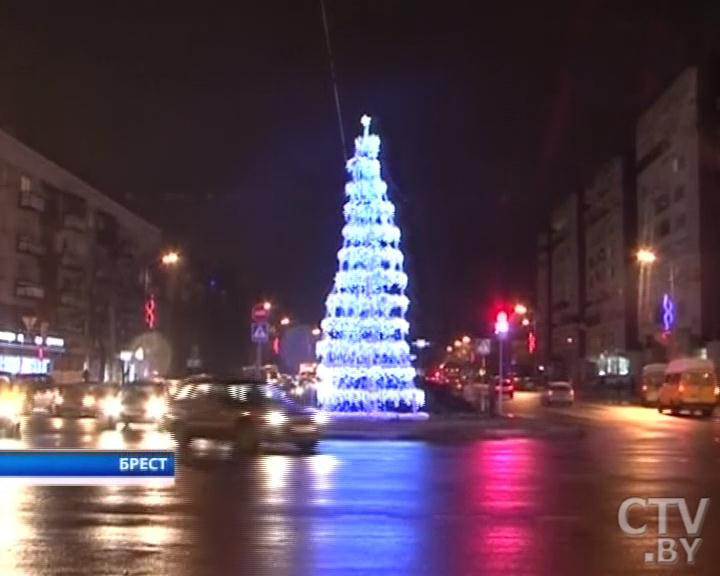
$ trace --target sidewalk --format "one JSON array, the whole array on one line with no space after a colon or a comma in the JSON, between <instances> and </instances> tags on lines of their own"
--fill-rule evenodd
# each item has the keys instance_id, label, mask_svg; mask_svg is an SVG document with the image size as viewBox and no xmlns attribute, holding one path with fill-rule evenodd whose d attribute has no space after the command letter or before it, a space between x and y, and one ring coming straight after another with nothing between
<instances>
[{"instance_id":1,"label":"sidewalk","mask_svg":"<svg viewBox=\"0 0 720 576\"><path fill-rule=\"evenodd\" d=\"M494 418L471 415L431 416L424 420L389 420L357 417L347 418L336 416L328 423L324 437L331 439L376 440L420 440L430 442L459 442L480 439L495 439L525 437L577 437L583 433L578 426L562 423L551 423L535 419L516 417Z\"/></svg>"}]
</instances>

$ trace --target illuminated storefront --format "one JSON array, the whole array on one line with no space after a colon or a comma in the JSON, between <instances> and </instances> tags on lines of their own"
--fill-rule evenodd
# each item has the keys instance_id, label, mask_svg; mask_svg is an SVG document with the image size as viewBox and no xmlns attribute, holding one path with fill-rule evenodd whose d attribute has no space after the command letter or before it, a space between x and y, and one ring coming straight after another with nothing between
<instances>
[{"instance_id":1,"label":"illuminated storefront","mask_svg":"<svg viewBox=\"0 0 720 576\"><path fill-rule=\"evenodd\" d=\"M52 336L31 336L10 331L0 331L0 373L17 374L49 374L52 368L53 359L64 352L64 339Z\"/></svg>"}]
</instances>

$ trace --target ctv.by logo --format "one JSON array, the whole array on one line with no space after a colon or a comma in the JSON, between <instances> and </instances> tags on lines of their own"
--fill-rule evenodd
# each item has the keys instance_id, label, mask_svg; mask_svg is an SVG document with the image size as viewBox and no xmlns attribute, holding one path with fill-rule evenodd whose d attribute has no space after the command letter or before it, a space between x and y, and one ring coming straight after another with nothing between
<instances>
[{"instance_id":1,"label":"ctv.by logo","mask_svg":"<svg viewBox=\"0 0 720 576\"><path fill-rule=\"evenodd\" d=\"M691 518L689 508L684 498L633 498L625 499L621 504L618 511L618 522L621 529L625 534L632 536L641 536L647 533L647 523L636 527L629 524L628 515L631 508L636 507L646 508L652 506L657 506L658 534L656 551L649 551L644 553L644 560L646 564L675 564L679 561L678 541L685 553L687 564L694 564L703 539L699 537L710 502L710 498L701 498L693 518ZM668 512L669 508L678 508L686 536L677 538L668 537Z\"/></svg>"}]
</instances>

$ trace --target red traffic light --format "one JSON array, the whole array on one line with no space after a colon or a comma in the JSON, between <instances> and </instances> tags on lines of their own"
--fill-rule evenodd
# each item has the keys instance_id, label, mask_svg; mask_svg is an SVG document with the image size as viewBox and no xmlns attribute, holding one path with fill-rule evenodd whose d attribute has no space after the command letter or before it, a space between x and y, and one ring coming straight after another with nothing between
<instances>
[{"instance_id":1,"label":"red traffic light","mask_svg":"<svg viewBox=\"0 0 720 576\"><path fill-rule=\"evenodd\" d=\"M509 323L508 316L507 312L501 310L497 314L494 329L495 327L495 334L500 335L508 334L507 333L509 330Z\"/></svg>"}]
</instances>

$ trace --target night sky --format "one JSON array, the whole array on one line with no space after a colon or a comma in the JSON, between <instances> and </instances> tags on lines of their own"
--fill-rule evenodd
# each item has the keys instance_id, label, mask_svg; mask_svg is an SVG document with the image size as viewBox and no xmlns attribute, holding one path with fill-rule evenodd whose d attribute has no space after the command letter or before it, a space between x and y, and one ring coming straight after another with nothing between
<instances>
[{"instance_id":1,"label":"night sky","mask_svg":"<svg viewBox=\"0 0 720 576\"><path fill-rule=\"evenodd\" d=\"M233 285L233 298L242 309L259 296L272 297L297 319L317 323L336 268L345 176L318 0L220 3L138 2L0 2L0 124L26 143L159 225L199 267ZM682 2L624 2L516 3L326 0L349 153L361 113L371 114L383 140L385 176L398 212L411 287L413 333L443 340L461 331L485 332L487 310L497 298L532 298L536 233L546 224L550 201L582 186L601 162L628 147L637 114L679 71L709 49L719 28L717 10Z\"/></svg>"}]
</instances>

